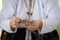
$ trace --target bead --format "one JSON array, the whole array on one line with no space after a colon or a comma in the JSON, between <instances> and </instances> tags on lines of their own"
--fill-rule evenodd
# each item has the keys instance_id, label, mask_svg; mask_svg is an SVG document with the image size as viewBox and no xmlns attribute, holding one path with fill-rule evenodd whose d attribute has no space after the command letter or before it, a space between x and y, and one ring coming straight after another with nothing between
<instances>
[{"instance_id":1,"label":"bead","mask_svg":"<svg viewBox=\"0 0 60 40\"><path fill-rule=\"evenodd\" d=\"M32 14L33 13L29 14L32 15Z\"/></svg>"},{"instance_id":2,"label":"bead","mask_svg":"<svg viewBox=\"0 0 60 40\"><path fill-rule=\"evenodd\" d=\"M29 14L29 12L26 13Z\"/></svg>"}]
</instances>

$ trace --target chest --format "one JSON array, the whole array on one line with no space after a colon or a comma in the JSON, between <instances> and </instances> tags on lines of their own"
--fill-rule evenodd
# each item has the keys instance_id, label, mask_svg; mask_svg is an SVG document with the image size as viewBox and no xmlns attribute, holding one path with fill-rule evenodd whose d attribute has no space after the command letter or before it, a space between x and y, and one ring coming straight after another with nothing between
<instances>
[{"instance_id":1,"label":"chest","mask_svg":"<svg viewBox=\"0 0 60 40\"><path fill-rule=\"evenodd\" d=\"M46 1L40 0L32 0L32 4L30 6L30 1L28 0L23 0L19 2L17 10L17 16L18 16L22 18L29 18L29 17L33 19L38 19L43 18L44 12L45 11L46 13L47 9L49 10L50 5L49 7L46 5L49 5L51 1L49 0L44 0ZM29 12L29 13L28 14L28 12Z\"/></svg>"}]
</instances>

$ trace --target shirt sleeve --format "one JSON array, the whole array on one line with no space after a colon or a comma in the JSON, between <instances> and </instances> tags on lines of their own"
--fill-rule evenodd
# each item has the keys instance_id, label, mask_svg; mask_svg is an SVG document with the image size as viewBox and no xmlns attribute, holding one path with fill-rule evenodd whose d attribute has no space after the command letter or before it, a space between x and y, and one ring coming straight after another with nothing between
<instances>
[{"instance_id":1,"label":"shirt sleeve","mask_svg":"<svg viewBox=\"0 0 60 40\"><path fill-rule=\"evenodd\" d=\"M57 0L51 0L47 1L47 4L46 4L44 9L46 14L45 17L45 19L43 19L43 26L41 31L42 35L43 33L47 33L52 31L56 29L58 25L59 27L60 23L60 8L59 8Z\"/></svg>"},{"instance_id":2,"label":"shirt sleeve","mask_svg":"<svg viewBox=\"0 0 60 40\"><path fill-rule=\"evenodd\" d=\"M17 31L17 29L14 30L16 31L12 31L10 28L10 24L9 26L10 19L14 17L15 13L16 5L16 0L4 0L4 3L2 11L0 13L0 28L1 28L6 31L10 33L13 33Z\"/></svg>"}]
</instances>

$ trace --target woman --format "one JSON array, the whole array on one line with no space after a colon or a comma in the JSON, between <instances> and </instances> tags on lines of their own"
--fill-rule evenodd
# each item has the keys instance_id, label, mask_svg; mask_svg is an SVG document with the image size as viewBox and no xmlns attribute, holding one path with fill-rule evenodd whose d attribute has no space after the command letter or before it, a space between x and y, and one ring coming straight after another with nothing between
<instances>
[{"instance_id":1,"label":"woman","mask_svg":"<svg viewBox=\"0 0 60 40\"><path fill-rule=\"evenodd\" d=\"M3 17L1 17L1 20L3 18L2 22L3 21L4 24L6 22L6 24L1 26L5 26L5 25L9 27L10 26L11 29L14 31L17 29L17 32L13 36L12 40L35 40L35 37L34 37L35 36L34 34L36 29L38 31L38 33L40 36L38 37L39 40L58 40L59 38L58 38L58 35L56 30L57 26L59 26L60 25L60 17L59 16L60 15L60 11L59 11L60 10L58 5L57 0L5 0L5 5L4 5L4 8L2 12L1 15L3 15ZM8 36L7 40L9 40L9 39L11 40L10 37ZM31 31L33 35L31 35ZM7 20L8 18L10 21ZM11 35L11 34L8 34L8 35ZM4 20L5 18L6 20ZM7 21L9 22L7 23ZM22 24L19 24L22 23ZM25 20L25 19L27 19ZM28 20L26 21L26 20ZM21 22L21 21L23 21ZM19 26L19 25L21 25ZM7 14L7 15L6 14ZM5 17L4 17L5 16ZM3 20L4 20L4 21ZM7 20L7 21L6 21ZM10 24L9 23L10 23ZM8 25L9 24L9 25ZM28 24L28 25L27 24ZM17 28L18 28L18 29ZM10 31L10 30L9 31ZM36 32L37 33L37 32ZM40 37L40 38L39 38Z\"/></svg>"}]
</instances>

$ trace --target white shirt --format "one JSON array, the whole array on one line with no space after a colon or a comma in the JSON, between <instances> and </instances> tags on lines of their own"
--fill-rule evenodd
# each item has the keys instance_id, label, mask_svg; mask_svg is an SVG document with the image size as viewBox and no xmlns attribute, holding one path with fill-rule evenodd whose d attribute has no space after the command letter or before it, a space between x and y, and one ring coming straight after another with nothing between
<instances>
[{"instance_id":1,"label":"white shirt","mask_svg":"<svg viewBox=\"0 0 60 40\"><path fill-rule=\"evenodd\" d=\"M35 0L35 2L34 11L32 16L30 16L30 20L42 20L43 22L43 26L41 31L40 34L42 34L46 33L51 32L57 28L58 25L59 27L60 23L60 9L58 5L57 0L45 0L47 1L39 0ZM9 20L13 18L14 16L14 15L20 18L25 19L29 19L29 15L26 13L25 6L23 0L4 0L4 6L0 14L0 27L8 32L12 33L14 31L11 31L9 23ZM28 5L28 7L29 7L29 6ZM43 6L44 6L44 7L43 8ZM22 24L22 26L23 26L23 25ZM15 31L16 33L16 30Z\"/></svg>"}]
</instances>

